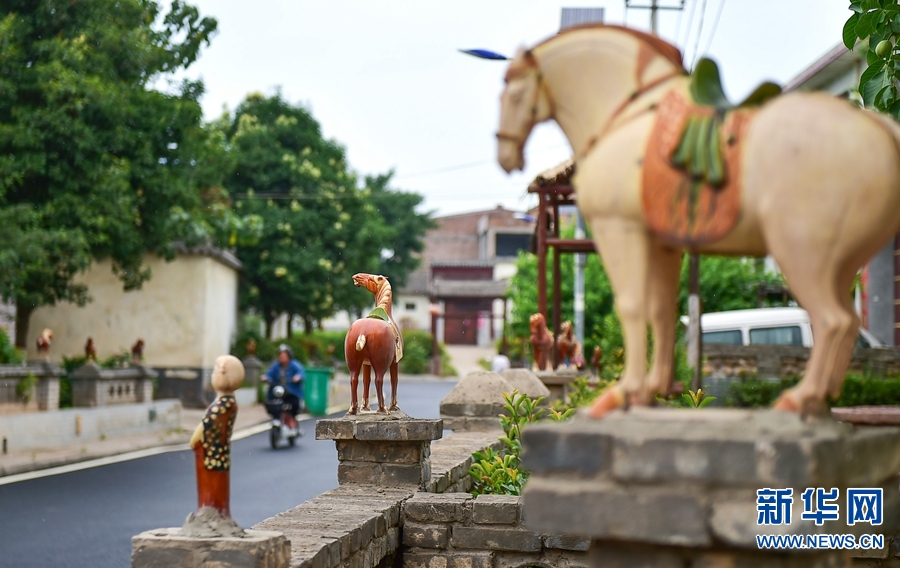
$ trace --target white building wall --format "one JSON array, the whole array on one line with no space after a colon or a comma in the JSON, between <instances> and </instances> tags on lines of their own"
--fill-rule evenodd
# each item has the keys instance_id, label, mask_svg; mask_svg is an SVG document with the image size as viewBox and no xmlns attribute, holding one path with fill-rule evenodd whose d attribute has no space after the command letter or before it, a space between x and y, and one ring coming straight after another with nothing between
<instances>
[{"instance_id":1,"label":"white building wall","mask_svg":"<svg viewBox=\"0 0 900 568\"><path fill-rule=\"evenodd\" d=\"M144 260L152 272L152 277L140 290L125 292L119 279L113 274L109 261L96 264L76 278L87 285L92 301L82 308L68 302L35 310L29 322L29 358L36 357L34 340L43 328L53 329L54 336L50 354L53 361L61 361L62 356L83 355L86 339L92 336L99 359L127 350L140 338L145 341L145 362L152 366L174 366L211 367L216 357L228 353L236 330L238 272L209 256L183 255L170 262L149 254Z\"/></svg>"}]
</instances>

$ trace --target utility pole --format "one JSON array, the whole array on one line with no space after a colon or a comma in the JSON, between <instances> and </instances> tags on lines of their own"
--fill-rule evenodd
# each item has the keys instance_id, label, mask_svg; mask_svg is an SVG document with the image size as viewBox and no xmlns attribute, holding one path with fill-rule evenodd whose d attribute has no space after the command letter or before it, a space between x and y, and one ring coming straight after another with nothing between
<instances>
[{"instance_id":1,"label":"utility pole","mask_svg":"<svg viewBox=\"0 0 900 568\"><path fill-rule=\"evenodd\" d=\"M625 0L626 9L646 9L650 11L650 30L653 35L658 35L658 10L674 10L679 11L684 9L685 0L679 0L677 5L661 5L659 0L650 0L650 5L638 5L632 4L632 0Z\"/></svg>"}]
</instances>

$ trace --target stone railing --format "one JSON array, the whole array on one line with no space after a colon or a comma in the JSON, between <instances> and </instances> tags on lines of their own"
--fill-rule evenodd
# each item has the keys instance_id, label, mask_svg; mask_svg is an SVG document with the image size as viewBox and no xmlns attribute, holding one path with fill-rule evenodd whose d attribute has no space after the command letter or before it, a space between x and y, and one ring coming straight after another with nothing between
<instances>
[{"instance_id":1,"label":"stone railing","mask_svg":"<svg viewBox=\"0 0 900 568\"><path fill-rule=\"evenodd\" d=\"M157 397L162 398L178 398L185 408L205 408L215 399L215 393L209 386L208 378L212 370L198 367L169 367L167 368L153 368L157 375Z\"/></svg>"},{"instance_id":2,"label":"stone railing","mask_svg":"<svg viewBox=\"0 0 900 568\"><path fill-rule=\"evenodd\" d=\"M491 568L495 566L551 566L558 568L587 566L584 553L590 548L591 539L556 535L542 535L523 526L521 497L502 495L482 495L475 497L468 493L435 494L420 492L406 501L401 510L402 536L402 567L407 568L430 568L434 566L464 566L474 568Z\"/></svg>"},{"instance_id":3,"label":"stone railing","mask_svg":"<svg viewBox=\"0 0 900 568\"><path fill-rule=\"evenodd\" d=\"M153 401L153 380L156 374L145 366L137 365L124 368L104 369L91 361L75 370L71 375L73 402L73 407L91 407L130 403L149 402Z\"/></svg>"},{"instance_id":4,"label":"stone railing","mask_svg":"<svg viewBox=\"0 0 900 568\"><path fill-rule=\"evenodd\" d=\"M26 365L0 365L0 411L58 410L59 406L59 383L62 372L61 368L48 362L31 362ZM22 381L36 381L28 392L23 392Z\"/></svg>"}]
</instances>

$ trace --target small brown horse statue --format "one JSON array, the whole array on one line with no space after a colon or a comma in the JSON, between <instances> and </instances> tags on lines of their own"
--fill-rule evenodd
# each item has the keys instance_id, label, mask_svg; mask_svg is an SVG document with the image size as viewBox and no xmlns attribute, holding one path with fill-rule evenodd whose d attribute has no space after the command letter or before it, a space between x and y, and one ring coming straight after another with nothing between
<instances>
[{"instance_id":1,"label":"small brown horse statue","mask_svg":"<svg viewBox=\"0 0 900 568\"><path fill-rule=\"evenodd\" d=\"M533 352L535 370L543 371L547 370L553 341L553 337L548 330L546 321L542 313L535 313L529 318L531 336L530 340Z\"/></svg>"},{"instance_id":2,"label":"small brown horse statue","mask_svg":"<svg viewBox=\"0 0 900 568\"><path fill-rule=\"evenodd\" d=\"M566 367L574 367L579 370L585 369L586 363L582 351L582 346L575 336L573 323L569 321L564 321L560 327L560 334L557 339L558 353L558 361Z\"/></svg>"},{"instance_id":3,"label":"small brown horse statue","mask_svg":"<svg viewBox=\"0 0 900 568\"><path fill-rule=\"evenodd\" d=\"M345 356L350 375L352 398L348 414L355 415L360 411L357 395L360 370L363 374L363 402L361 410L369 410L369 401L370 371L374 370L379 413L399 410L397 402L398 374L398 363L403 355L403 340L398 327L392 316L392 288L386 276L360 273L352 276L355 286L364 287L375 295L376 308L366 317L355 321L348 331L345 341ZM384 404L383 377L390 370L392 393L390 408L386 409Z\"/></svg>"}]
</instances>

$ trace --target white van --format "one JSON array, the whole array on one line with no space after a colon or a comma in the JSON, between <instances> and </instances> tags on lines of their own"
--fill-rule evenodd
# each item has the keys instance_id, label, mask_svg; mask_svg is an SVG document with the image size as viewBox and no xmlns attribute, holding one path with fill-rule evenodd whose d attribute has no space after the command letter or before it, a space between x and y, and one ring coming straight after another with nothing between
<instances>
[{"instance_id":1,"label":"white van","mask_svg":"<svg viewBox=\"0 0 900 568\"><path fill-rule=\"evenodd\" d=\"M702 314L701 320L703 344L758 345L779 345L813 347L813 337L808 313L804 309L797 307L781 307L728 311ZM886 347L868 331L860 327L856 347L879 348ZM686 315L679 319L687 327L689 319Z\"/></svg>"}]
</instances>

